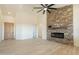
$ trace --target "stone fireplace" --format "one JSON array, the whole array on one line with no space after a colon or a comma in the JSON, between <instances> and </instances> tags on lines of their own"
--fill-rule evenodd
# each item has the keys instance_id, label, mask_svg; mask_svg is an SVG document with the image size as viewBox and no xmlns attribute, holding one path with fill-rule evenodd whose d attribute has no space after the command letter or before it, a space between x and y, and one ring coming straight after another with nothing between
<instances>
[{"instance_id":1,"label":"stone fireplace","mask_svg":"<svg viewBox=\"0 0 79 59\"><path fill-rule=\"evenodd\" d=\"M73 42L73 6L71 5L67 6L64 7L60 8L59 8L56 10L51 10L51 14L46 14L48 15L47 18L47 26L48 24L47 36L48 40L54 40L58 42L67 43Z\"/></svg>"}]
</instances>

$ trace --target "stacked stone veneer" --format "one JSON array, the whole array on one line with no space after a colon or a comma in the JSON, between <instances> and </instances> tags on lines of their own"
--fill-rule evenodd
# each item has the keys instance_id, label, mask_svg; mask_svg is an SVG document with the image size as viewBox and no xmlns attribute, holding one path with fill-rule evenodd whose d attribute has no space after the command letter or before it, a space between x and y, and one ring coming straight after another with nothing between
<instances>
[{"instance_id":1,"label":"stacked stone veneer","mask_svg":"<svg viewBox=\"0 0 79 59\"><path fill-rule=\"evenodd\" d=\"M73 41L73 5L68 5L70 6L64 6L66 7L59 8L56 10L51 10L51 13L49 14L47 14L47 25L50 26L51 24L52 27L47 29L49 30L48 31L47 36L48 40L57 40L55 41L66 42L64 43ZM65 37L64 35L64 39L55 38L51 37L51 32L59 32L64 33ZM57 29L56 30L56 28L57 28Z\"/></svg>"}]
</instances>

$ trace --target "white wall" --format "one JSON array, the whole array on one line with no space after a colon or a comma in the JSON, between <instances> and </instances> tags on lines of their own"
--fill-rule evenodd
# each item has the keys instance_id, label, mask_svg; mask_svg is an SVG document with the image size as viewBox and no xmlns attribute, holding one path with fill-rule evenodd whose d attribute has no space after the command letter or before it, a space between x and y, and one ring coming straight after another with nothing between
<instances>
[{"instance_id":1,"label":"white wall","mask_svg":"<svg viewBox=\"0 0 79 59\"><path fill-rule=\"evenodd\" d=\"M37 23L36 19L37 21L36 17L37 18L33 12L32 9L33 8L29 5L23 6L25 5L21 6L23 5L19 6L17 11L16 14L16 22L15 20L16 29L15 27L16 31L15 29L16 33L15 36L16 34L16 39L18 40L31 39L36 38L34 37L36 32L35 33L36 23L37 25L36 21Z\"/></svg>"},{"instance_id":2,"label":"white wall","mask_svg":"<svg viewBox=\"0 0 79 59\"><path fill-rule=\"evenodd\" d=\"M3 17L4 22L3 20L3 22L14 23L15 22L14 17L10 16L6 16L8 15L4 16Z\"/></svg>"},{"instance_id":3,"label":"white wall","mask_svg":"<svg viewBox=\"0 0 79 59\"><path fill-rule=\"evenodd\" d=\"M34 29L33 25L21 24L16 24L16 39L19 40L29 39L33 39L33 29Z\"/></svg>"},{"instance_id":4,"label":"white wall","mask_svg":"<svg viewBox=\"0 0 79 59\"><path fill-rule=\"evenodd\" d=\"M40 39L45 39L46 41L47 37L47 13L44 14L41 12L37 14L38 20L38 37L42 38Z\"/></svg>"},{"instance_id":5,"label":"white wall","mask_svg":"<svg viewBox=\"0 0 79 59\"><path fill-rule=\"evenodd\" d=\"M77 5L73 5L73 31L74 43L75 46L79 47L79 5L75 4Z\"/></svg>"},{"instance_id":6,"label":"white wall","mask_svg":"<svg viewBox=\"0 0 79 59\"><path fill-rule=\"evenodd\" d=\"M47 13L45 13L42 18L42 23L41 21L42 25L42 39L48 40L47 39Z\"/></svg>"},{"instance_id":7,"label":"white wall","mask_svg":"<svg viewBox=\"0 0 79 59\"><path fill-rule=\"evenodd\" d=\"M46 20L47 22L46 17L47 19L46 14L43 15L42 13L40 14L35 13L38 11L34 11L32 10L34 6L32 5L2 5L3 19L3 23L2 24L3 30L4 28L4 22L8 22L15 23L15 37L17 40L21 40L34 38L38 38L38 34L39 35L43 38L41 39L46 39L47 36L46 35L48 34L46 33L47 31L46 25L47 27ZM3 31L3 40L4 38L4 30Z\"/></svg>"},{"instance_id":8,"label":"white wall","mask_svg":"<svg viewBox=\"0 0 79 59\"><path fill-rule=\"evenodd\" d=\"M2 23L0 21L0 42L2 39Z\"/></svg>"},{"instance_id":9,"label":"white wall","mask_svg":"<svg viewBox=\"0 0 79 59\"><path fill-rule=\"evenodd\" d=\"M35 13L33 13L32 8L33 8L32 5L0 5L2 8L1 8L2 10L1 9L2 13L4 14L2 15L3 16L2 19L3 21L2 21L2 24L0 23L0 36L1 36L0 38L2 38L2 40L4 40L4 22L10 22L10 23L14 23L15 25L14 31L15 31L15 37L17 39L23 40L23 39L31 39L31 38L35 38L36 35L36 26L37 26L37 21L36 21L37 19L36 19L37 17L35 16ZM1 28L2 28L2 29ZM2 34L1 34L2 33ZM1 35L2 35L2 36Z\"/></svg>"},{"instance_id":10,"label":"white wall","mask_svg":"<svg viewBox=\"0 0 79 59\"><path fill-rule=\"evenodd\" d=\"M2 37L2 12L0 7L0 43L3 38Z\"/></svg>"}]
</instances>

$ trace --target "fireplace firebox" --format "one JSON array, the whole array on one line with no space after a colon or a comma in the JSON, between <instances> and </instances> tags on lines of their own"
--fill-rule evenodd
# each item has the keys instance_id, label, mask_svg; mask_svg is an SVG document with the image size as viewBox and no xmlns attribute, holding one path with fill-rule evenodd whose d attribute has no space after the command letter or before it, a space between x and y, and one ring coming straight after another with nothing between
<instances>
[{"instance_id":1,"label":"fireplace firebox","mask_svg":"<svg viewBox=\"0 0 79 59\"><path fill-rule=\"evenodd\" d=\"M51 32L51 37L58 38L64 38L64 33L57 32L53 32L52 34Z\"/></svg>"}]
</instances>

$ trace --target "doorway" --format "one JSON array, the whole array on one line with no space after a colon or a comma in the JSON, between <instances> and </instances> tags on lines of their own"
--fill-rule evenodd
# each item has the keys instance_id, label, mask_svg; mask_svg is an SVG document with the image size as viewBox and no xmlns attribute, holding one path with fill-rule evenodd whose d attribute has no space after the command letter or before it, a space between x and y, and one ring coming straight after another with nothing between
<instances>
[{"instance_id":1,"label":"doorway","mask_svg":"<svg viewBox=\"0 0 79 59\"><path fill-rule=\"evenodd\" d=\"M9 23L5 22L4 25L4 40L13 40L14 38L14 23Z\"/></svg>"}]
</instances>

